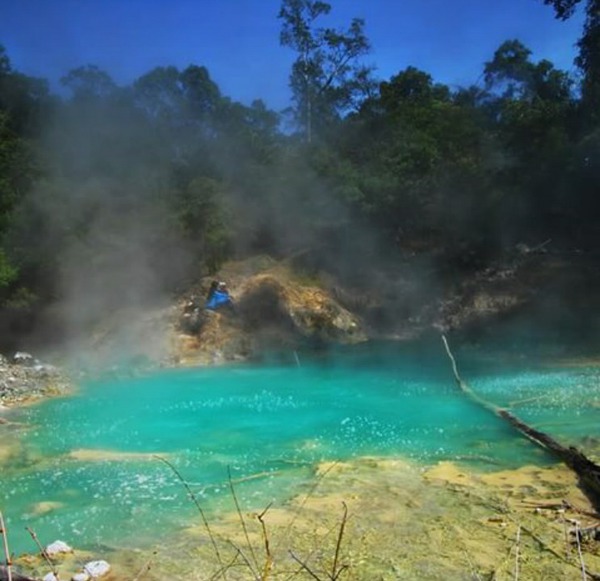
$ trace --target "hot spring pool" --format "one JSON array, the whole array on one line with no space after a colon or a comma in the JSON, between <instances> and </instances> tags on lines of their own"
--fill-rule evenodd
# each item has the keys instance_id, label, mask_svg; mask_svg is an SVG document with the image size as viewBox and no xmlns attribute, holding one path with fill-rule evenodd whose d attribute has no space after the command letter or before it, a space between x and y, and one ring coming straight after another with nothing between
<instances>
[{"instance_id":1,"label":"hot spring pool","mask_svg":"<svg viewBox=\"0 0 600 581\"><path fill-rule=\"evenodd\" d=\"M349 348L332 355L301 355L287 364L238 365L230 367L169 370L142 377L89 382L75 395L12 411L9 419L25 423L29 428L16 430L0 426L2 441L11 453L0 465L0 505L10 531L11 548L15 553L36 551L25 528L30 526L45 543L60 538L81 547L149 544L169 532L185 526L197 514L176 474L154 455L167 459L188 482L209 515L230 499L228 470L243 505L260 507L274 499L282 502L307 485L318 462L365 456L399 456L429 465L443 459L464 462L479 470L513 468L527 464L547 465L552 460L493 415L466 399L456 388L448 361L440 345L433 350L370 347ZM592 366L562 367L512 361L510 368L494 357L457 353L458 360L468 357L468 365L460 370L474 391L498 405L510 406L519 417L566 443L579 445L585 437L599 437L600 369Z\"/></svg>"}]
</instances>

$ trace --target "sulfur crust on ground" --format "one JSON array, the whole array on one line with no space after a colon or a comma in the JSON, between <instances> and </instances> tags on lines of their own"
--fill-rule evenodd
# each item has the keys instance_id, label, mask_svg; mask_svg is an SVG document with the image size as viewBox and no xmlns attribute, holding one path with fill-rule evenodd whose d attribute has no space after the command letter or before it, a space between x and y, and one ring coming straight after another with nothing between
<instances>
[{"instance_id":1,"label":"sulfur crust on ground","mask_svg":"<svg viewBox=\"0 0 600 581\"><path fill-rule=\"evenodd\" d=\"M242 360L272 347L293 349L304 340L315 339L338 343L355 343L368 339L358 318L344 308L326 291L316 285L315 281L303 280L283 263L268 262L251 268L245 263L232 263L219 275L227 280L231 294L238 308L235 314L225 311L205 312L203 316L204 321L199 331L194 333L183 332L176 324L172 326L170 337L171 358L180 365L211 365ZM262 313L257 314L261 295L268 300ZM191 295L178 306L179 312L183 311L184 303L195 298ZM195 297L201 297L205 294L199 287L195 292Z\"/></svg>"},{"instance_id":2,"label":"sulfur crust on ground","mask_svg":"<svg viewBox=\"0 0 600 581\"><path fill-rule=\"evenodd\" d=\"M80 448L69 451L67 455L70 459L89 462L94 461L100 462L107 461L124 461L141 460L156 461L157 456L165 457L167 454L147 452L124 452L112 450L105 450Z\"/></svg>"},{"instance_id":3,"label":"sulfur crust on ground","mask_svg":"<svg viewBox=\"0 0 600 581\"><path fill-rule=\"evenodd\" d=\"M569 532L576 520L581 528L597 521L584 513L592 508L577 486L573 474L563 466L537 467L482 473L449 461L425 467L400 458L360 458L349 462L321 464L303 491L283 505L251 506L244 499L242 483L234 484L240 508L239 514L232 499L230 511L208 522L229 580L252 580L269 566L269 579L285 579L295 574L297 579L314 579L306 567L323 580L330 578L342 523L344 523L337 568L344 567L339 580L449 579L514 579L517 565L521 580L580 579L580 562L573 536ZM108 581L130 578L143 568L146 581L210 579L219 572L219 559L199 515L175 538L164 539L160 547L132 551L115 549L104 556L114 566ZM600 572L600 556L597 542L583 542L582 553L588 571ZM563 499L578 509L560 509ZM66 561L63 570L71 572L72 562ZM272 559L266 559L266 539ZM348 512L344 522L344 506Z\"/></svg>"}]
</instances>

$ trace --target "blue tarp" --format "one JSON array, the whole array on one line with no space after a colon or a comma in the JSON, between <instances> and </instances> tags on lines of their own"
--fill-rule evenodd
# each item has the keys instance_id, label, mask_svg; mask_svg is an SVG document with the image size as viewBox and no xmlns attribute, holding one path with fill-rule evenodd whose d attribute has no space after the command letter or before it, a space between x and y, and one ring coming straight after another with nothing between
<instances>
[{"instance_id":1,"label":"blue tarp","mask_svg":"<svg viewBox=\"0 0 600 581\"><path fill-rule=\"evenodd\" d=\"M232 305L232 300L228 292L224 291L216 290L212 295L207 301L205 305L205 309L215 310L221 307L225 306Z\"/></svg>"}]
</instances>

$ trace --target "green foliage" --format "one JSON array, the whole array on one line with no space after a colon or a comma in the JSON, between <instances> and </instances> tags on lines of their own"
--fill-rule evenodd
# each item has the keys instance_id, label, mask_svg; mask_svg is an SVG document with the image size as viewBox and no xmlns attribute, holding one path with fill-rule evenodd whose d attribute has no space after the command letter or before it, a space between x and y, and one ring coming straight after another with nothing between
<instances>
[{"instance_id":1,"label":"green foliage","mask_svg":"<svg viewBox=\"0 0 600 581\"><path fill-rule=\"evenodd\" d=\"M10 219L10 213L20 197L22 191L26 189L29 183L33 169L31 154L25 141L16 134L11 128L11 123L8 113L0 110L0 233L4 232Z\"/></svg>"},{"instance_id":2,"label":"green foliage","mask_svg":"<svg viewBox=\"0 0 600 581\"><path fill-rule=\"evenodd\" d=\"M586 115L592 119L594 123L598 123L598 103L600 99L600 0L585 0L585 17L583 33L577 43L579 50L575 62L583 74L582 91L584 111ZM581 0L544 0L545 4L553 5L558 19L566 20L572 16Z\"/></svg>"},{"instance_id":3,"label":"green foliage","mask_svg":"<svg viewBox=\"0 0 600 581\"><path fill-rule=\"evenodd\" d=\"M548 5L552 5L556 11L557 17L564 20L571 17L577 5L582 0L544 0L544 3Z\"/></svg>"},{"instance_id":4,"label":"green foliage","mask_svg":"<svg viewBox=\"0 0 600 581\"><path fill-rule=\"evenodd\" d=\"M343 155L352 166L357 177L356 187L346 190L351 196L349 200L383 228L394 243L404 245L412 238L428 239L430 244L439 244L442 237L458 227L451 219L452 200L460 206L462 211L455 211L456 219L461 219L464 227L471 203L466 203L465 190L474 197L478 195L486 182L483 175L481 154L484 132L468 103L463 105L453 99L449 89L443 85L435 84L429 75L411 66L380 86L379 96L368 100L359 113L349 120L342 146Z\"/></svg>"},{"instance_id":5,"label":"green foliage","mask_svg":"<svg viewBox=\"0 0 600 581\"><path fill-rule=\"evenodd\" d=\"M598 113L598 103L600 100L600 0L588 0L586 7L586 18L582 37L578 40L579 53L576 59L576 63L583 73L584 77L582 87L584 103L588 114L597 123L600 116Z\"/></svg>"},{"instance_id":6,"label":"green foliage","mask_svg":"<svg viewBox=\"0 0 600 581\"><path fill-rule=\"evenodd\" d=\"M8 287L17 279L18 275L18 269L10 263L4 251L0 248L0 294Z\"/></svg>"},{"instance_id":7,"label":"green foliage","mask_svg":"<svg viewBox=\"0 0 600 581\"><path fill-rule=\"evenodd\" d=\"M11 293L9 297L2 306L11 311L19 311L23 313L34 309L39 303L39 297L34 294L31 290L24 287L18 287Z\"/></svg>"},{"instance_id":8,"label":"green foliage","mask_svg":"<svg viewBox=\"0 0 600 581\"><path fill-rule=\"evenodd\" d=\"M185 238L193 246L195 255L202 258L211 273L217 271L222 262L230 255L231 234L228 228L230 220L224 204L223 186L216 180L204 177L196 177L180 191L175 199L175 209L178 221Z\"/></svg>"},{"instance_id":9,"label":"green foliage","mask_svg":"<svg viewBox=\"0 0 600 581\"><path fill-rule=\"evenodd\" d=\"M364 32L364 20L354 19L347 30L335 30L331 28L318 28L315 24L320 17L328 14L332 8L328 3L312 0L283 0L279 14L282 24L280 39L281 45L291 47L297 54L290 77L290 85L295 106L294 113L295 121L304 133L307 142L311 142L316 128L329 125L335 122L340 114L352 109L360 98L365 95L372 86L369 68L360 64L360 58L369 52L370 44Z\"/></svg>"},{"instance_id":10,"label":"green foliage","mask_svg":"<svg viewBox=\"0 0 600 581\"><path fill-rule=\"evenodd\" d=\"M496 51L493 60L485 64L484 72L486 85L488 90L500 95L505 100L517 100L530 102L537 100L563 102L571 100L571 90L573 82L566 73L556 70L550 61L543 60L536 64L530 61L531 51L518 40L505 41Z\"/></svg>"},{"instance_id":11,"label":"green foliage","mask_svg":"<svg viewBox=\"0 0 600 581\"><path fill-rule=\"evenodd\" d=\"M71 91L72 99L77 100L95 100L106 99L114 95L117 91L117 87L109 74L94 65L87 65L71 70L68 74L61 78L61 84Z\"/></svg>"},{"instance_id":12,"label":"green foliage","mask_svg":"<svg viewBox=\"0 0 600 581\"><path fill-rule=\"evenodd\" d=\"M314 254L336 268L340 254L373 257L385 252L393 258L406 251L444 251L449 256L487 256L517 242L536 243L547 238L583 248L594 248L600 239L597 221L600 147L597 37L598 0L586 0L586 19L577 62L583 74L581 86L547 60L533 62L531 51L516 38L501 44L483 69L484 85L453 89L437 82L426 72L409 67L375 85L371 70L360 63L370 48L363 21L355 18L345 30L323 27L332 6L319 0L282 0L280 42L297 54L290 72L294 121L300 133L292 136L281 130L281 117L258 99L248 106L224 96L206 67L192 64L183 70L170 66L153 68L128 87L118 87L108 74L91 64L71 70L63 79L69 99L49 95L46 82L15 72L0 46L0 300L34 309L57 299L103 295L96 305L90 298L89 309L110 309L113 302L142 300L145 289L174 290L185 278L215 271L229 257L256 252L278 255ZM570 16L578 0L548 0L562 19ZM88 316L81 307L74 315Z\"/></svg>"},{"instance_id":13,"label":"green foliage","mask_svg":"<svg viewBox=\"0 0 600 581\"><path fill-rule=\"evenodd\" d=\"M133 97L136 105L140 107L152 120L164 129L188 132L190 130L210 130L211 126L216 121L217 113L223 100L218 87L211 79L208 70L204 67L192 65L181 71L174 67L158 67L136 80L133 89Z\"/></svg>"}]
</instances>

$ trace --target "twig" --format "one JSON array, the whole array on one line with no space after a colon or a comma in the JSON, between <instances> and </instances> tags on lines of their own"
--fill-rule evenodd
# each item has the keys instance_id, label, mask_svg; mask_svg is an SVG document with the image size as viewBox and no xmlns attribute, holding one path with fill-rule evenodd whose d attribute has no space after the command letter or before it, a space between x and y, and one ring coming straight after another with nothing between
<instances>
[{"instance_id":1,"label":"twig","mask_svg":"<svg viewBox=\"0 0 600 581\"><path fill-rule=\"evenodd\" d=\"M509 403L509 407L513 408L514 407L528 403L529 403L543 399L547 399L551 395L549 394L545 394L541 395L524 399L511 401Z\"/></svg>"},{"instance_id":2,"label":"twig","mask_svg":"<svg viewBox=\"0 0 600 581\"><path fill-rule=\"evenodd\" d=\"M515 581L518 581L519 577L519 570L520 548L521 524L518 525L516 540L515 555L515 570L514 577Z\"/></svg>"},{"instance_id":3,"label":"twig","mask_svg":"<svg viewBox=\"0 0 600 581\"><path fill-rule=\"evenodd\" d=\"M239 555L243 559L247 567L250 571L254 577L255 581L260 581L260 579L249 560L240 548L232 541L228 540L229 544L237 550L236 559ZM235 562L235 560L231 563Z\"/></svg>"},{"instance_id":4,"label":"twig","mask_svg":"<svg viewBox=\"0 0 600 581\"><path fill-rule=\"evenodd\" d=\"M560 512L560 519L563 526L563 530L565 545L565 559L568 560L570 555L570 550L568 533L567 524L565 518L564 512Z\"/></svg>"},{"instance_id":5,"label":"twig","mask_svg":"<svg viewBox=\"0 0 600 581\"><path fill-rule=\"evenodd\" d=\"M270 573L272 566L273 562L273 558L270 549L269 539L267 531L265 521L262 519L269 509L272 503L270 503L261 513L257 515L257 519L261 524L265 549L266 558L262 577L263 581L267 579Z\"/></svg>"},{"instance_id":6,"label":"twig","mask_svg":"<svg viewBox=\"0 0 600 581\"><path fill-rule=\"evenodd\" d=\"M478 581L483 581L476 567L471 558L467 547L462 537L462 532L458 525L454 524L450 527L455 533L458 542L462 545L462 550L464 554L470 568L474 576Z\"/></svg>"},{"instance_id":7,"label":"twig","mask_svg":"<svg viewBox=\"0 0 600 581\"><path fill-rule=\"evenodd\" d=\"M474 564L466 548L463 546L462 550L466 558L470 568L474 575L478 581L482 581L481 577Z\"/></svg>"},{"instance_id":8,"label":"twig","mask_svg":"<svg viewBox=\"0 0 600 581\"><path fill-rule=\"evenodd\" d=\"M301 568L307 571L312 577L318 581L321 581L320 577L313 572L308 566L307 564L294 555L294 553L290 551L290 554L295 561L300 564Z\"/></svg>"},{"instance_id":9,"label":"twig","mask_svg":"<svg viewBox=\"0 0 600 581\"><path fill-rule=\"evenodd\" d=\"M486 409L497 415L499 412L499 408L480 397L474 392L469 387L462 379L459 374L455 358L451 351L445 335L442 335L442 340L447 354L451 362L453 374L458 387L471 399Z\"/></svg>"},{"instance_id":10,"label":"twig","mask_svg":"<svg viewBox=\"0 0 600 581\"><path fill-rule=\"evenodd\" d=\"M224 569L219 569L211 578L210 576L210 581L212 581L216 579L223 574L223 572L228 570L234 565L241 553L240 549L236 547L234 545L234 548L236 548L236 553L231 561L226 565Z\"/></svg>"},{"instance_id":11,"label":"twig","mask_svg":"<svg viewBox=\"0 0 600 581\"><path fill-rule=\"evenodd\" d=\"M337 568L340 550L346 524L347 520L348 510L347 506L345 502L343 502L343 515L341 524L337 539L331 577L332 581L334 581L338 578L341 573L348 566L344 565L338 570Z\"/></svg>"},{"instance_id":12,"label":"twig","mask_svg":"<svg viewBox=\"0 0 600 581\"><path fill-rule=\"evenodd\" d=\"M463 382L458 372L456 361L450 349L445 335L442 335L442 340L447 354L450 359L454 376L458 385L462 390Z\"/></svg>"},{"instance_id":13,"label":"twig","mask_svg":"<svg viewBox=\"0 0 600 581\"><path fill-rule=\"evenodd\" d=\"M50 568L56 580L58 581L59 577L58 572L46 550L42 546L35 532L30 527L26 527L26 529L38 547L40 551L42 556Z\"/></svg>"},{"instance_id":14,"label":"twig","mask_svg":"<svg viewBox=\"0 0 600 581\"><path fill-rule=\"evenodd\" d=\"M349 568L346 564L339 566L339 558L346 525L348 520L348 511L346 503L343 501L343 516L340 525L337 537L336 546L333 563L331 569L331 573L325 573L327 577L331 581L337 581L343 571ZM295 561L300 564L301 569L292 575L292 577L298 574L301 570L305 570L307 572L315 579L321 581L321 579L308 565L308 561L314 552L313 550L304 561L300 559L291 551L289 551L290 554ZM328 536L332 532L334 527L331 527L324 536Z\"/></svg>"},{"instance_id":15,"label":"twig","mask_svg":"<svg viewBox=\"0 0 600 581\"><path fill-rule=\"evenodd\" d=\"M152 556L142 567L135 576L132 581L138 581L141 577L145 573L150 570L153 561L155 556L157 555L158 551L154 550L156 551L153 551Z\"/></svg>"},{"instance_id":16,"label":"twig","mask_svg":"<svg viewBox=\"0 0 600 581\"><path fill-rule=\"evenodd\" d=\"M236 509L244 534L246 542L254 563L255 569L252 570L256 577L259 569L258 561L253 547L250 541L244 517L243 517L232 480L231 475L231 470L228 465L228 480L231 493L235 503Z\"/></svg>"},{"instance_id":17,"label":"twig","mask_svg":"<svg viewBox=\"0 0 600 581\"><path fill-rule=\"evenodd\" d=\"M552 241L552 239L547 239L547 240L536 246L530 249L529 249L528 253L532 253L542 249Z\"/></svg>"},{"instance_id":18,"label":"twig","mask_svg":"<svg viewBox=\"0 0 600 581\"><path fill-rule=\"evenodd\" d=\"M12 581L12 573L11 568L12 564L10 554L7 537L7 532L5 526L4 520L1 510L0 512L0 535L2 535L5 558L7 578L7 581Z\"/></svg>"},{"instance_id":19,"label":"twig","mask_svg":"<svg viewBox=\"0 0 600 581\"><path fill-rule=\"evenodd\" d=\"M586 572L585 565L582 553L580 539L580 531L579 522L575 520L575 534L577 546L578 554L579 557L582 576L582 581L586 581L587 577Z\"/></svg>"},{"instance_id":20,"label":"twig","mask_svg":"<svg viewBox=\"0 0 600 581\"><path fill-rule=\"evenodd\" d=\"M166 459L156 454L155 457L167 465L175 474L184 486L195 505L200 515L218 560L219 565L221 569L223 579L226 579L224 564L214 536L211 530L203 510L201 507L199 502L185 479L173 464Z\"/></svg>"},{"instance_id":21,"label":"twig","mask_svg":"<svg viewBox=\"0 0 600 581\"><path fill-rule=\"evenodd\" d=\"M304 562L307 563L312 557L321 547L320 542L317 542L312 550L306 557ZM338 525L333 525L321 536L321 540L323 540L329 536ZM289 577L286 577L286 580L292 579L300 573L304 569L301 566L297 571L293 572ZM291 551L287 551L290 553L291 555Z\"/></svg>"},{"instance_id":22,"label":"twig","mask_svg":"<svg viewBox=\"0 0 600 581\"><path fill-rule=\"evenodd\" d=\"M281 539L281 543L282 542L286 541L290 533L292 528L304 507L308 501L322 481L328 474L337 464L337 462L334 462L320 475L316 481L311 487L299 506L294 513L294 515L291 520L288 524L285 530Z\"/></svg>"}]
</instances>

